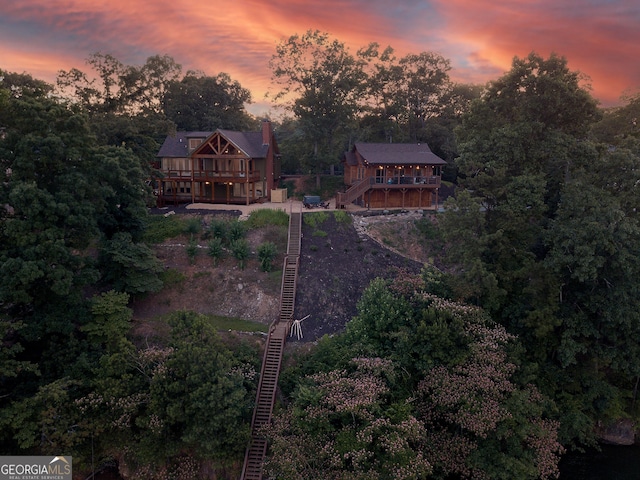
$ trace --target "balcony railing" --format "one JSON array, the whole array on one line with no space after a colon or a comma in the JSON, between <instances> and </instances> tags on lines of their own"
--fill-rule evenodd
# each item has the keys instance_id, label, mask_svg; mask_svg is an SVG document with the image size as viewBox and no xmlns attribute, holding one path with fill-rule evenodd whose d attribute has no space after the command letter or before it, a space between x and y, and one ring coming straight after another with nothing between
<instances>
[{"instance_id":1,"label":"balcony railing","mask_svg":"<svg viewBox=\"0 0 640 480\"><path fill-rule=\"evenodd\" d=\"M175 170L161 170L166 179L176 179L187 180L192 178L198 181L205 181L226 182L230 181L237 182L245 182L250 181L254 182L260 180L260 171L248 171L248 175L246 171L235 170L219 172L204 170L196 170L192 172L191 170Z\"/></svg>"},{"instance_id":2,"label":"balcony railing","mask_svg":"<svg viewBox=\"0 0 640 480\"><path fill-rule=\"evenodd\" d=\"M352 202L370 189L401 189L405 188L414 189L427 187L430 188L438 188L441 184L441 176L389 176L387 177L371 177L360 180L355 183L344 193L338 193L336 200L336 207L340 208Z\"/></svg>"},{"instance_id":3,"label":"balcony railing","mask_svg":"<svg viewBox=\"0 0 640 480\"><path fill-rule=\"evenodd\" d=\"M441 182L441 176L436 176L383 176L379 177L375 177L374 186L373 188L381 188L381 186L406 185L420 185L439 186Z\"/></svg>"}]
</instances>

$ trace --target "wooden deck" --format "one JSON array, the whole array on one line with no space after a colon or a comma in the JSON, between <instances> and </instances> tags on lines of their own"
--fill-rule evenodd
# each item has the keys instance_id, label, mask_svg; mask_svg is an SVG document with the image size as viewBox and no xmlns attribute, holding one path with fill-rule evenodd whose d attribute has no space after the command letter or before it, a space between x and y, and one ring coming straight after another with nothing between
<instances>
[{"instance_id":1,"label":"wooden deck","mask_svg":"<svg viewBox=\"0 0 640 480\"><path fill-rule=\"evenodd\" d=\"M363 179L351 185L347 192L339 192L336 197L336 209L344 208L357 200L361 203L366 204L373 208L429 208L432 204L432 194L437 192L441 184L441 176L430 176L428 177L397 177L381 179L373 177ZM437 196L435 202L437 205Z\"/></svg>"}]
</instances>

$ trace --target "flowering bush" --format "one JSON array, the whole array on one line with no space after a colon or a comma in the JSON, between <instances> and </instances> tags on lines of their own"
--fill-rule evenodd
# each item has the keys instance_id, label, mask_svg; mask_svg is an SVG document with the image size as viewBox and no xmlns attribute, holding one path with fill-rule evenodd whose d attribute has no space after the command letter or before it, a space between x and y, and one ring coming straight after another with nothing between
<instances>
[{"instance_id":1,"label":"flowering bush","mask_svg":"<svg viewBox=\"0 0 640 480\"><path fill-rule=\"evenodd\" d=\"M307 372L291 395L291 403L278 414L266 434L272 440L267 472L278 478L454 478L529 479L558 477L558 461L564 449L557 440L558 423L550 418L553 405L534 386L517 382L518 362L514 355L517 338L495 323L481 309L443 299L429 292L424 279L404 273L394 283L375 280L363 295L359 305L359 315L348 324L345 334L323 341L315 358L308 359L309 368L297 366L298 372ZM354 353L358 356L346 364L342 359Z\"/></svg>"},{"instance_id":2,"label":"flowering bush","mask_svg":"<svg viewBox=\"0 0 640 480\"><path fill-rule=\"evenodd\" d=\"M431 466L424 456L420 445L425 436L423 424L411 415L389 415L393 411L388 403L389 389L387 378L394 372L392 362L378 358L357 358L352 360L350 370L336 370L307 377L307 387L298 392L297 400L286 409L277 414L273 423L265 432L271 443L270 455L266 467L268 474L284 479L314 478L333 479L372 479L385 478L402 479L423 478L431 472Z\"/></svg>"},{"instance_id":3,"label":"flowering bush","mask_svg":"<svg viewBox=\"0 0 640 480\"><path fill-rule=\"evenodd\" d=\"M241 459L249 437L251 412L258 375L256 369L259 360L253 351L242 345L236 345L235 351L231 350L202 316L189 312L176 312L167 320L172 328L166 344L137 347L127 341L121 343L120 350L103 356L100 362L99 377L93 390L75 401L74 406L83 416L92 420L90 427L95 443L107 454L116 456L131 472L131 478L154 480L169 478L193 479L202 477L198 470L207 461L224 463Z\"/></svg>"},{"instance_id":4,"label":"flowering bush","mask_svg":"<svg viewBox=\"0 0 640 480\"><path fill-rule=\"evenodd\" d=\"M451 367L438 366L430 370L418 386L420 419L424 421L428 437L428 456L444 475L456 474L470 478L554 478L559 475L558 466L559 459L564 450L557 438L559 423L543 418L546 401L533 385L518 386L512 378L518 367L508 360L506 345L516 339L500 325L474 323L477 317L470 316L461 335L469 339L470 356L462 363ZM453 308L454 312L460 313L461 309Z\"/></svg>"}]
</instances>

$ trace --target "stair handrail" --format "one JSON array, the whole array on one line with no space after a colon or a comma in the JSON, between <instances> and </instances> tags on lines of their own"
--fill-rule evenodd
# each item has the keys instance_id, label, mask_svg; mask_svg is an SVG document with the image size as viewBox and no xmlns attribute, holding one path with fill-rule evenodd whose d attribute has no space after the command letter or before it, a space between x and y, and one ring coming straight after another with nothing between
<instances>
[{"instance_id":1,"label":"stair handrail","mask_svg":"<svg viewBox=\"0 0 640 480\"><path fill-rule=\"evenodd\" d=\"M293 312L300 254L302 218L302 211L294 217L291 206L290 213L287 252L283 261L283 268L280 301L280 315L269 326L263 357L260 376L251 424L251 433L252 437L246 449L241 479L246 478L251 448L256 438L256 418L260 401L265 395L270 394L270 411L268 419L270 419L275 399L278 375L276 375L276 383L272 389L263 391L265 373L270 361L269 356L273 338L279 324L283 323L283 296L286 284L292 280L287 280L287 266L293 266L294 272L292 290L292 297L291 313L287 310L286 314L289 318L284 323L285 328L282 343L279 347L280 353L277 363L276 369L279 373L282 360L282 350L293 321ZM292 253L291 245L296 241L297 253Z\"/></svg>"},{"instance_id":2,"label":"stair handrail","mask_svg":"<svg viewBox=\"0 0 640 480\"><path fill-rule=\"evenodd\" d=\"M373 185L374 185L376 180L375 177L368 177L358 181L350 186L346 192L339 192L337 196L336 203L336 208L341 208L341 207L353 202L355 199L364 193Z\"/></svg>"},{"instance_id":3,"label":"stair handrail","mask_svg":"<svg viewBox=\"0 0 640 480\"><path fill-rule=\"evenodd\" d=\"M271 338L275 331L278 320L274 320L270 325L268 331L267 340L265 346L261 368L260 377L256 393L255 405L253 411L251 425L251 438L245 452L245 456L241 475L241 479L244 479L246 475L246 471L248 464L249 455L255 434L256 424L256 418L261 395L262 393L262 387L265 376L264 374L266 369Z\"/></svg>"}]
</instances>

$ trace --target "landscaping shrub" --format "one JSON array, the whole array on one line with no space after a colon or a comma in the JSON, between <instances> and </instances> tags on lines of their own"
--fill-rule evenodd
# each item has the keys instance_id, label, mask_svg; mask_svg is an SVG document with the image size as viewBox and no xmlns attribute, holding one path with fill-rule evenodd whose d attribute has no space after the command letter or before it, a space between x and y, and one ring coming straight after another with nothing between
<instances>
[{"instance_id":1,"label":"landscaping shrub","mask_svg":"<svg viewBox=\"0 0 640 480\"><path fill-rule=\"evenodd\" d=\"M258 246L257 251L258 256L260 263L260 267L262 271L266 272L270 272L272 269L272 263L277 253L276 245L272 242L266 242Z\"/></svg>"},{"instance_id":2,"label":"landscaping shrub","mask_svg":"<svg viewBox=\"0 0 640 480\"><path fill-rule=\"evenodd\" d=\"M227 232L228 240L230 244L238 240L243 238L246 234L246 228L243 222L237 220L229 223Z\"/></svg>"},{"instance_id":3,"label":"landscaping shrub","mask_svg":"<svg viewBox=\"0 0 640 480\"><path fill-rule=\"evenodd\" d=\"M184 233L188 234L193 235L199 234L202 228L201 218L189 218L185 220Z\"/></svg>"},{"instance_id":4,"label":"landscaping shrub","mask_svg":"<svg viewBox=\"0 0 640 480\"><path fill-rule=\"evenodd\" d=\"M194 235L192 235L186 247L186 251L189 261L190 264L193 264L195 262L195 258L198 252L198 246L197 242L193 236Z\"/></svg>"},{"instance_id":5,"label":"landscaping shrub","mask_svg":"<svg viewBox=\"0 0 640 480\"><path fill-rule=\"evenodd\" d=\"M209 241L208 246L208 250L207 254L213 259L214 266L217 266L218 261L224 256L223 240L219 237L215 237Z\"/></svg>"},{"instance_id":6,"label":"landscaping shrub","mask_svg":"<svg viewBox=\"0 0 640 480\"><path fill-rule=\"evenodd\" d=\"M207 235L213 238L219 238L224 241L227 239L227 234L229 223L227 220L219 218L213 218L208 228Z\"/></svg>"},{"instance_id":7,"label":"landscaping shrub","mask_svg":"<svg viewBox=\"0 0 640 480\"><path fill-rule=\"evenodd\" d=\"M351 223L351 218L347 212L343 210L335 210L333 213L335 219L337 223Z\"/></svg>"},{"instance_id":8,"label":"landscaping shrub","mask_svg":"<svg viewBox=\"0 0 640 480\"><path fill-rule=\"evenodd\" d=\"M246 260L249 256L250 250L249 245L246 239L241 238L231 242L230 247L233 255L238 261L238 266L242 271L244 269Z\"/></svg>"},{"instance_id":9,"label":"landscaping shrub","mask_svg":"<svg viewBox=\"0 0 640 480\"><path fill-rule=\"evenodd\" d=\"M303 219L304 223L310 226L315 229L329 218L329 213L322 211L317 212L307 213L303 214Z\"/></svg>"},{"instance_id":10,"label":"landscaping shrub","mask_svg":"<svg viewBox=\"0 0 640 480\"><path fill-rule=\"evenodd\" d=\"M166 217L162 215L150 215L145 218L145 229L143 237L144 242L152 244L158 244L170 238L174 238L179 236L185 231L185 224L184 220L175 215L171 215Z\"/></svg>"},{"instance_id":11,"label":"landscaping shrub","mask_svg":"<svg viewBox=\"0 0 640 480\"><path fill-rule=\"evenodd\" d=\"M159 277L165 287L177 285L185 281L186 278L184 274L178 270L171 268L169 268L159 273Z\"/></svg>"}]
</instances>

